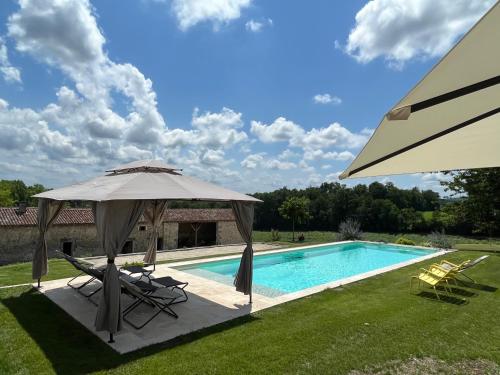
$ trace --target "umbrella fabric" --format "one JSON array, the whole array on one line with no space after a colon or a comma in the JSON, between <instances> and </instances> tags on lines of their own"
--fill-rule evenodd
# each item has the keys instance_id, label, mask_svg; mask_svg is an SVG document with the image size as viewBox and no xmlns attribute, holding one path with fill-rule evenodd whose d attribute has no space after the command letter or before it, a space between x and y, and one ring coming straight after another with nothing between
<instances>
[{"instance_id":1,"label":"umbrella fabric","mask_svg":"<svg viewBox=\"0 0 500 375\"><path fill-rule=\"evenodd\" d=\"M121 290L118 271L114 263L115 257L122 248L130 234L140 218L144 210L145 205L145 201L109 201L105 202L97 202L93 207L99 242L108 258L108 262L104 276L102 292L97 311L95 322L95 326L97 331L107 330L111 333L115 333L121 329L122 323L121 303L120 298L121 294Z\"/></svg>"},{"instance_id":2,"label":"umbrella fabric","mask_svg":"<svg viewBox=\"0 0 500 375\"><path fill-rule=\"evenodd\" d=\"M63 206L64 202L47 199L39 199L37 215L37 224L39 232L39 237L33 258L32 265L32 275L33 279L39 279L48 273L48 260L47 237L47 233L50 226L57 217Z\"/></svg>"},{"instance_id":3,"label":"umbrella fabric","mask_svg":"<svg viewBox=\"0 0 500 375\"><path fill-rule=\"evenodd\" d=\"M251 294L252 288L253 266L253 258L252 237L254 213L254 204L251 202L232 202L232 206L238 230L246 244L242 257L239 268L234 281L237 291L242 292L246 295Z\"/></svg>"},{"instance_id":4,"label":"umbrella fabric","mask_svg":"<svg viewBox=\"0 0 500 375\"><path fill-rule=\"evenodd\" d=\"M156 263L157 243L160 228L162 223L164 214L167 207L167 201L163 200L156 200L148 202L148 203L144 212L144 216L146 220L151 226L151 232L143 262L151 264Z\"/></svg>"},{"instance_id":5,"label":"umbrella fabric","mask_svg":"<svg viewBox=\"0 0 500 375\"><path fill-rule=\"evenodd\" d=\"M500 165L500 63L500 5L498 1L492 8L424 78L402 99L386 115L367 144L348 168L342 173L341 178L349 178L462 169L495 167Z\"/></svg>"}]
</instances>

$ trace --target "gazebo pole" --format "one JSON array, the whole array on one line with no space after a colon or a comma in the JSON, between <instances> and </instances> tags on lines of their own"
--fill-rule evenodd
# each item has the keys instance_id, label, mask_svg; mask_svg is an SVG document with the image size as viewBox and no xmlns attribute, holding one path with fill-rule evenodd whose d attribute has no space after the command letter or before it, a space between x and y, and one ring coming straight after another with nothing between
<instances>
[{"instance_id":1,"label":"gazebo pole","mask_svg":"<svg viewBox=\"0 0 500 375\"><path fill-rule=\"evenodd\" d=\"M116 342L114 340L113 333L110 332L109 335L109 339L108 343L112 343Z\"/></svg>"}]
</instances>

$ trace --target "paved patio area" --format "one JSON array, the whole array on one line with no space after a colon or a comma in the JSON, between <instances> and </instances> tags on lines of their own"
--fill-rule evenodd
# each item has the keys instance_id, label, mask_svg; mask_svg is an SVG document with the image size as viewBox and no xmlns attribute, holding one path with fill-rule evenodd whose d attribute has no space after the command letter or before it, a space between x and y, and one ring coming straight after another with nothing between
<instances>
[{"instance_id":1,"label":"paved patio area","mask_svg":"<svg viewBox=\"0 0 500 375\"><path fill-rule=\"evenodd\" d=\"M234 244L232 245L225 245L191 248L171 250L163 250L157 252L157 262L168 262L184 260L203 257L222 256L234 254L241 254L245 248L245 244ZM127 262L142 262L144 257L144 252L140 253L126 254L128 255L121 254L116 257L115 262L117 265L121 265ZM255 252L279 249L282 246L273 245L273 244L257 242L253 244L254 253ZM95 257L84 258L97 266L105 265L107 261L107 257L103 256L99 256Z\"/></svg>"},{"instance_id":2,"label":"paved patio area","mask_svg":"<svg viewBox=\"0 0 500 375\"><path fill-rule=\"evenodd\" d=\"M243 316L261 310L322 291L329 288L334 288L344 285L441 255L446 251L437 251L432 254L325 284L274 297L270 297L255 293L254 287L253 303L249 305L249 298L238 292L232 286L179 270L174 267L207 261L208 260L194 260L156 265L155 277L170 276L178 280L189 282L187 289L189 298L188 302L173 305L173 310L179 315L178 319L162 313L144 328L137 330L124 322L123 330L115 335L115 343L109 344L113 349L120 353L127 353L154 344L164 342L189 333ZM107 332L96 332L94 326L94 320L97 308L84 297L66 285L68 279L42 282L41 292L106 343L109 337ZM143 321L151 315L151 307L144 306L129 317L134 320ZM209 260L216 260L240 258L239 254L235 255L217 257ZM132 301L126 296L122 295L122 306L127 306ZM291 250L292 249L269 250L265 253L277 253ZM94 300L98 300L97 293Z\"/></svg>"},{"instance_id":3,"label":"paved patio area","mask_svg":"<svg viewBox=\"0 0 500 375\"><path fill-rule=\"evenodd\" d=\"M170 276L176 279L189 282L187 289L189 300L172 306L173 310L179 315L178 319L162 313L141 330L137 330L124 322L123 330L115 335L115 343L109 345L120 353L127 353L153 344L167 341L179 336L237 318L276 304L271 298L254 294L253 303L249 305L249 298L238 292L233 287L202 278L170 268L166 265L156 265L155 277ZM60 279L42 283L41 292L106 343L109 337L107 332L95 332L94 323L97 308L84 297L66 285L68 279ZM151 307L143 306L129 315L135 321L145 321L151 314ZM132 302L129 297L122 295L122 306L126 306ZM98 301L99 296L96 294L92 300ZM87 278L81 277L82 283Z\"/></svg>"}]
</instances>

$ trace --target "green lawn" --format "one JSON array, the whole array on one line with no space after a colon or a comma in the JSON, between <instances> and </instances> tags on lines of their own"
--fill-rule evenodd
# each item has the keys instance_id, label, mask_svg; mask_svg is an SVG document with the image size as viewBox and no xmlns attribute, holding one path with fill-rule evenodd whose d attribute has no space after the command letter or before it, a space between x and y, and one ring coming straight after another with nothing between
<instances>
[{"instance_id":1,"label":"green lawn","mask_svg":"<svg viewBox=\"0 0 500 375\"><path fill-rule=\"evenodd\" d=\"M403 237L413 240L417 245L421 245L428 241L427 236L426 235L410 233L408 234L400 234L379 233L365 232L363 235L363 239L369 241L380 241L393 243L397 241L398 238ZM305 239L304 243L308 244L317 243L330 242L337 241L337 233L328 231L317 231L303 232L297 231L296 236L301 233L304 233ZM454 244L477 244L484 245L495 244L500 246L500 238L495 238L489 239L469 237L457 236L450 235L449 237ZM254 231L254 241L259 242L272 242L271 233L270 231ZM297 242L292 242L292 232L288 232L280 232L280 239L279 243L287 244L301 244Z\"/></svg>"},{"instance_id":2,"label":"green lawn","mask_svg":"<svg viewBox=\"0 0 500 375\"><path fill-rule=\"evenodd\" d=\"M161 373L227 373L231 374L264 373L345 374L355 370L377 369L384 373L403 361L404 367L420 363L421 374L433 372L439 363L443 373L457 366L462 369L480 367L475 373L500 373L500 326L498 322L498 308L500 304L499 280L500 258L499 254L491 254L490 258L469 272L481 284L455 287L455 298L443 302L435 301L430 293L413 294L409 293L409 276L431 262L424 262L340 288L329 290L180 338L174 342L158 345L125 355L118 355L47 299L29 287L20 287L0 290L0 374L58 373L62 374L104 372L123 374L136 373L152 374ZM482 253L461 251L446 257L457 262L482 255ZM468 300L461 304L462 296Z\"/></svg>"},{"instance_id":3,"label":"green lawn","mask_svg":"<svg viewBox=\"0 0 500 375\"><path fill-rule=\"evenodd\" d=\"M32 269L30 261L25 263L19 263L3 266L0 267L0 286L23 284L33 282L31 274ZM42 281L65 278L75 276L77 272L74 267L65 260L61 259L49 259L49 274L43 277Z\"/></svg>"}]
</instances>

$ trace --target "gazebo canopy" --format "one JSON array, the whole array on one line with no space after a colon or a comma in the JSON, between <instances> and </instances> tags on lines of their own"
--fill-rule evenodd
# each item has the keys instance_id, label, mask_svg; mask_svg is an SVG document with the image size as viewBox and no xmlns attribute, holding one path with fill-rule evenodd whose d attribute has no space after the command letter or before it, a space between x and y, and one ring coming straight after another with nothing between
<instances>
[{"instance_id":1,"label":"gazebo canopy","mask_svg":"<svg viewBox=\"0 0 500 375\"><path fill-rule=\"evenodd\" d=\"M102 292L96 316L95 324L97 331L106 330L110 332L110 342L113 342L113 334L121 330L122 321L119 273L114 263L114 259L121 250L125 242L142 215L150 222L152 227L151 236L145 256L145 262L155 263L157 243L156 239L168 201L173 200L198 200L231 202L237 227L246 245L235 281L236 290L249 295L251 303L253 261L252 232L254 213L254 204L261 200L236 192L181 174L180 170L156 160L143 160L127 164L108 170L109 174L81 183L35 195L39 199L37 222L40 235L39 242L33 257L32 277L40 282L40 277L48 273L47 232L59 213L65 201L74 200L93 201L93 210L97 231L98 242L108 257L108 263L104 274Z\"/></svg>"},{"instance_id":2,"label":"gazebo canopy","mask_svg":"<svg viewBox=\"0 0 500 375\"><path fill-rule=\"evenodd\" d=\"M180 174L180 170L156 160L144 160L130 163L108 170L108 175L98 177L82 183L48 191L35 195L36 198L46 198L56 200L72 200L95 201L99 202L113 200L187 200L260 202L260 200L250 196L226 189L198 179Z\"/></svg>"},{"instance_id":3,"label":"gazebo canopy","mask_svg":"<svg viewBox=\"0 0 500 375\"><path fill-rule=\"evenodd\" d=\"M493 167L500 166L500 4L498 1L492 8L457 44L383 119L370 140L352 163L339 178L349 178L436 171Z\"/></svg>"}]
</instances>

